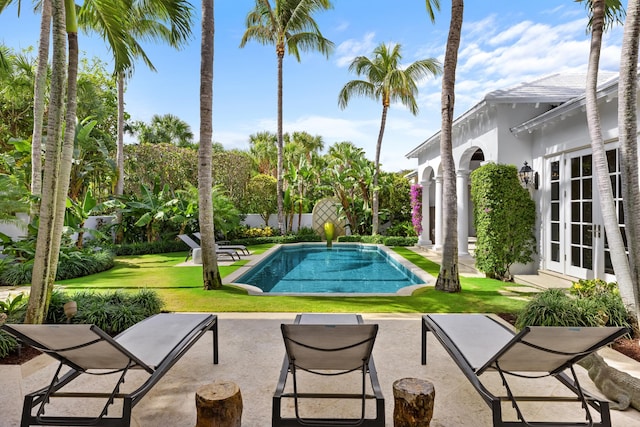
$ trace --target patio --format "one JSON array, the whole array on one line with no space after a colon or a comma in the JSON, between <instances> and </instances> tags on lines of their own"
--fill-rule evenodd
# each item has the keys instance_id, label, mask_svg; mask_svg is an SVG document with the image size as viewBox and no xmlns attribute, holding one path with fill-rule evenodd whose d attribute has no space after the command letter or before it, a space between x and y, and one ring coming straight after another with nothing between
<instances>
[{"instance_id":1,"label":"patio","mask_svg":"<svg viewBox=\"0 0 640 427\"><path fill-rule=\"evenodd\" d=\"M179 427L196 425L195 392L201 385L220 379L231 380L240 386L244 407L241 425L248 427L269 427L271 420L271 400L285 352L278 325L293 321L296 313L219 313L220 365L212 365L211 344L212 336L208 333L187 353L134 409L132 427L149 427L161 425ZM491 412L438 342L429 334L428 366L420 365L420 314L386 315L364 313L365 322L378 323L380 328L374 350L374 358L386 404L386 425L393 426L393 402L392 385L395 380L406 377L414 377L432 381L436 391L434 418L431 425L435 427L491 426ZM0 377L3 383L0 392L0 411L3 415L0 424L7 427L19 425L23 393L45 386L51 378L57 364L47 356L40 356L21 368L14 366L0 366ZM583 416L575 405L552 406L539 404L528 404L529 414L549 420L564 420ZM610 364L640 377L640 364L608 349L603 352ZM614 426L640 425L640 412L631 409L623 412L611 410L612 420ZM535 384L550 392L558 392L564 388L554 379L545 379ZM513 379L516 391L529 391L531 381ZM58 405L57 411L78 411L77 404L72 401ZM594 390L584 370L577 366L583 387ZM486 374L492 390L500 385L498 375ZM134 371L124 387L130 387L139 373ZM88 379L92 384L109 380L102 377ZM340 407L338 411L349 411L351 407Z\"/></svg>"}]
</instances>

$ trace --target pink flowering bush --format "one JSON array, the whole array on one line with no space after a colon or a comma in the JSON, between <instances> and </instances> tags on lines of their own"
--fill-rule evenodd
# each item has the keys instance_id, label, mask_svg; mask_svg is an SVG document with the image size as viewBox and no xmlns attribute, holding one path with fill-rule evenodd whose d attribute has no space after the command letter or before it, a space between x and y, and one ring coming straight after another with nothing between
<instances>
[{"instance_id":1,"label":"pink flowering bush","mask_svg":"<svg viewBox=\"0 0 640 427\"><path fill-rule=\"evenodd\" d=\"M414 183L411 187L411 198L412 220L412 224L417 235L419 236L422 231L422 187Z\"/></svg>"}]
</instances>

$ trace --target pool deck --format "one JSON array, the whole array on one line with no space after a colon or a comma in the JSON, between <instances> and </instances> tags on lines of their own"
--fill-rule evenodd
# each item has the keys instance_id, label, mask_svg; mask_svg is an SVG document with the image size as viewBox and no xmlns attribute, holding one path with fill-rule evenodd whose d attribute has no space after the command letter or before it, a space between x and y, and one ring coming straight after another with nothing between
<instances>
[{"instance_id":1,"label":"pool deck","mask_svg":"<svg viewBox=\"0 0 640 427\"><path fill-rule=\"evenodd\" d=\"M243 402L242 427L264 427L270 425L272 399L285 353L280 330L280 323L292 323L297 313L219 313L219 334L220 358L218 366L211 363L211 334L207 334L190 349L184 356L134 408L131 427L153 427L157 426L192 427L196 422L195 393L200 386L219 380L229 380L240 386ZM402 378L419 378L431 382L435 389L435 407L431 427L476 427L491 426L491 411L444 349L432 335L428 334L428 365L421 365L421 314L371 314L363 313L364 322L380 324L373 354L385 402L386 426L393 426L393 382ZM42 355L23 366L0 366L0 427L19 426L23 395L48 384L57 365L51 357ZM568 418L582 420L584 414L576 404L550 405L543 403L525 403L528 414L537 419L556 420ZM561 395L564 388L558 381L548 378L533 381L514 378L512 385L521 392L540 392L546 395ZM602 352L611 363L640 378L640 364L606 348ZM614 426L640 425L640 412L630 409L625 411L611 411ZM352 402L343 406L337 404L329 408L314 405L310 410L315 414L341 416L352 413ZM95 409L99 404L80 405L73 398L47 414L77 414L78 409ZM338 383L342 391L351 383L344 379L333 379L326 383L314 376L313 382L305 384L328 391ZM83 383L96 390L102 390L109 378L92 376ZM595 393L584 369L578 366L577 371L583 387ZM482 376L490 387L501 388L498 374L488 373ZM123 387L132 387L138 380L146 378L141 371L133 371ZM292 405L284 405L288 412ZM505 406L507 414L512 412Z\"/></svg>"}]
</instances>

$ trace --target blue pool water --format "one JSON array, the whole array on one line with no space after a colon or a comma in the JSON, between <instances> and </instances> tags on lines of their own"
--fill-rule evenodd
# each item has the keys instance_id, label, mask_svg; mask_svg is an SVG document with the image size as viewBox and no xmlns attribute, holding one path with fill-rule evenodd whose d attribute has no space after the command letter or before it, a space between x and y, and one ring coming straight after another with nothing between
<instances>
[{"instance_id":1,"label":"blue pool water","mask_svg":"<svg viewBox=\"0 0 640 427\"><path fill-rule=\"evenodd\" d=\"M238 278L234 282L255 286L268 293L394 293L401 288L425 282L375 246L357 245L334 245L332 249L322 245L305 244L305 245L282 246L266 259Z\"/></svg>"}]
</instances>

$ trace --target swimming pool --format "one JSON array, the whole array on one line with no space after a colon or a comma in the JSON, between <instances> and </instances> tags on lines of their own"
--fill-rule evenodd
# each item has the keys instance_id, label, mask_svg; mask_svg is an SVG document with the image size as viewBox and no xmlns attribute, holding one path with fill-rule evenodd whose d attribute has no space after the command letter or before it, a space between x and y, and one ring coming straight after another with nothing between
<instances>
[{"instance_id":1,"label":"swimming pool","mask_svg":"<svg viewBox=\"0 0 640 427\"><path fill-rule=\"evenodd\" d=\"M377 245L353 244L334 244L332 248L327 248L326 244L306 244L282 245L274 249L266 256L232 282L255 291L251 293L288 294L394 294L403 289L412 289L416 286L425 284L425 277L421 277L400 261L395 253L388 251Z\"/></svg>"}]
</instances>

